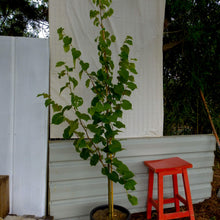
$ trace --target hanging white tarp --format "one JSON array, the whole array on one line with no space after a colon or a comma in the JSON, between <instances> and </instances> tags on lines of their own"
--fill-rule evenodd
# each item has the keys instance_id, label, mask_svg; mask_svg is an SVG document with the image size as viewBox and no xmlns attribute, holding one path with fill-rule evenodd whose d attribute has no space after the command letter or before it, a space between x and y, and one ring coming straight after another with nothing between
<instances>
[{"instance_id":1,"label":"hanging white tarp","mask_svg":"<svg viewBox=\"0 0 220 220\"><path fill-rule=\"evenodd\" d=\"M165 4L165 0L114 0L112 6L114 13L110 20L106 21L105 25L109 31L117 37L117 43L112 47L113 53L113 59L117 68L118 59L115 55L119 54L121 44L127 35L131 35L134 40L134 44L131 50L131 57L137 58L138 62L136 63L138 74L136 77L136 81L138 88L129 99L133 105L133 109L125 113L123 119L127 126L123 133L119 134L121 138L155 136L163 136L163 95L162 72L162 39L164 15ZM72 45L82 52L81 58L86 62L90 62L90 70L96 70L100 68L97 53L97 46L94 40L100 30L94 26L89 18L89 11L94 8L91 0L52 0L49 7L50 31L51 71L50 89L52 97L56 99L60 104L69 103L67 95L59 96L59 90L65 83L57 79L57 74L61 69L54 68L57 61L67 61L71 66L71 56L67 56L63 51L62 42L58 41L57 28L63 27L66 34L72 37ZM62 124L59 127L55 125L50 125L50 138L62 138L62 130L68 125ZM89 104L92 96L88 94L84 86L77 89L80 95L84 97L85 102ZM85 103L84 111L86 112L87 108Z\"/></svg>"}]
</instances>

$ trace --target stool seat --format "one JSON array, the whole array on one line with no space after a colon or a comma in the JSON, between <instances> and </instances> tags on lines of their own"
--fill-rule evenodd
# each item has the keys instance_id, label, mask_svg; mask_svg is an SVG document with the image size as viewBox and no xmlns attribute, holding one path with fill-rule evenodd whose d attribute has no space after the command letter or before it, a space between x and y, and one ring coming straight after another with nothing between
<instances>
[{"instance_id":1,"label":"stool seat","mask_svg":"<svg viewBox=\"0 0 220 220\"><path fill-rule=\"evenodd\" d=\"M178 157L174 157L172 158L164 159L160 160L144 161L144 164L154 171L155 173L159 173L159 172L175 170L181 169L186 168L184 169L191 168L192 168L192 164Z\"/></svg>"},{"instance_id":2,"label":"stool seat","mask_svg":"<svg viewBox=\"0 0 220 220\"><path fill-rule=\"evenodd\" d=\"M144 163L149 169L148 189L147 206L147 220L151 220L151 216L152 206L154 206L158 213L158 219L161 220L175 219L179 218L188 217L192 220L195 220L192 202L189 183L187 171L188 168L193 168L192 164L178 157L171 158L158 160L144 161ZM166 175L172 175L173 185L173 198L169 198L163 199L163 177ZM181 196L178 192L178 185L177 174L182 174L183 181L184 185L186 199ZM158 199L156 200L153 199L153 193L154 173L156 173L158 177ZM168 203L175 203L176 212L170 213L163 213L163 205ZM180 211L180 207L179 202L181 202L188 207L188 211Z\"/></svg>"}]
</instances>

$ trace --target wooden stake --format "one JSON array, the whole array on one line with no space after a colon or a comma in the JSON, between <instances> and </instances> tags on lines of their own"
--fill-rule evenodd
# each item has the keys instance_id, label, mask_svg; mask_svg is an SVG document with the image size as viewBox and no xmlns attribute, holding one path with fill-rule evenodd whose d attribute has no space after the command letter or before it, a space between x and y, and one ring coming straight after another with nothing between
<instances>
[{"instance_id":1,"label":"wooden stake","mask_svg":"<svg viewBox=\"0 0 220 220\"><path fill-rule=\"evenodd\" d=\"M203 93L201 89L200 90L200 94L204 104L206 110L208 115L209 119L213 132L216 139L217 144L220 149L220 141L217 133L213 122L211 116L209 109L207 104Z\"/></svg>"},{"instance_id":2,"label":"wooden stake","mask_svg":"<svg viewBox=\"0 0 220 220\"><path fill-rule=\"evenodd\" d=\"M114 212L114 207L113 192L113 181L108 178L108 198L109 214L109 220L113 220ZM108 164L108 167L109 173L112 173L112 164ZM112 161L112 153L111 155L110 153L109 157Z\"/></svg>"}]
</instances>

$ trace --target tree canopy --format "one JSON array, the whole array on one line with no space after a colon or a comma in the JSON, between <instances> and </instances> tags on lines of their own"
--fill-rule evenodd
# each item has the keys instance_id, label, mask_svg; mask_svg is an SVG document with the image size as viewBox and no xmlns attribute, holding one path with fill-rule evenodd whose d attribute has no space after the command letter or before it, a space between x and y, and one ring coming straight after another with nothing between
<instances>
[{"instance_id":1,"label":"tree canopy","mask_svg":"<svg viewBox=\"0 0 220 220\"><path fill-rule=\"evenodd\" d=\"M164 135L177 134L211 133L212 131L201 97L200 92L204 94L207 103L217 131L220 132L220 49L220 4L218 0L166 0L166 5L164 31L164 95Z\"/></svg>"},{"instance_id":2,"label":"tree canopy","mask_svg":"<svg viewBox=\"0 0 220 220\"><path fill-rule=\"evenodd\" d=\"M41 26L46 24L48 20L48 0L35 1L33 0L1 0L0 3L0 35L15 36L26 36L37 37L39 31Z\"/></svg>"}]
</instances>

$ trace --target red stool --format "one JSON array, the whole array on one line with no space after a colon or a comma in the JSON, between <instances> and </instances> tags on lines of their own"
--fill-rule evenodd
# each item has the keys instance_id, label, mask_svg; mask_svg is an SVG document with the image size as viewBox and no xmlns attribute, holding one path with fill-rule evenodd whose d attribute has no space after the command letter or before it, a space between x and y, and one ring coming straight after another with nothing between
<instances>
[{"instance_id":1,"label":"red stool","mask_svg":"<svg viewBox=\"0 0 220 220\"><path fill-rule=\"evenodd\" d=\"M159 160L148 161L144 161L144 163L149 169L148 191L147 206L147 220L151 219L151 215L152 207L153 205L155 207L158 213L158 219L161 220L173 219L187 217L191 220L195 220L191 196L189 183L187 171L187 168L192 168L192 164L177 157L172 158ZM163 199L163 176L172 174L174 198ZM179 195L178 191L178 187L177 174L182 174L185 191L186 199ZM152 197L153 193L154 173L157 173L158 177L158 200L154 200ZM176 212L172 213L163 213L163 205L168 203L175 203ZM180 211L179 201L180 201L189 208L187 211Z\"/></svg>"}]
</instances>

